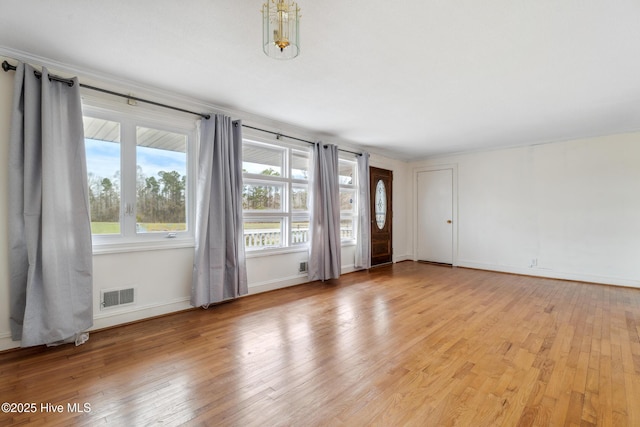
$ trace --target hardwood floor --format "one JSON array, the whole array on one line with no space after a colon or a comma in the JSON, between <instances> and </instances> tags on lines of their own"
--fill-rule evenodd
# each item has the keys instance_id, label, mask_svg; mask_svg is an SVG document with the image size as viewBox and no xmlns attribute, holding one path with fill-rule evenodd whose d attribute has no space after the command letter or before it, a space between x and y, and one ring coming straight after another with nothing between
<instances>
[{"instance_id":1,"label":"hardwood floor","mask_svg":"<svg viewBox=\"0 0 640 427\"><path fill-rule=\"evenodd\" d=\"M407 262L363 272L349 274L337 281L314 283L252 296L204 310L185 312L92 334L86 345L21 350L0 355L0 402L35 403L35 413L0 413L0 425L21 424L50 425L106 425L191 424L252 426L265 425L460 425L464 426L571 425L640 425L640 290L593 285ZM63 405L62 413L52 412L56 405ZM69 409L87 409L91 412L79 413Z\"/></svg>"}]
</instances>

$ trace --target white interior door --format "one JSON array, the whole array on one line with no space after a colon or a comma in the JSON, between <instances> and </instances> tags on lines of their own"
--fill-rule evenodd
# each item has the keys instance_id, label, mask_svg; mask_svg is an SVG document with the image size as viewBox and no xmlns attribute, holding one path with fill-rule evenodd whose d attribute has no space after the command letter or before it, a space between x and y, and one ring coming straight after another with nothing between
<instances>
[{"instance_id":1,"label":"white interior door","mask_svg":"<svg viewBox=\"0 0 640 427\"><path fill-rule=\"evenodd\" d=\"M448 169L419 172L417 178L417 260L449 264L453 264L453 169Z\"/></svg>"}]
</instances>

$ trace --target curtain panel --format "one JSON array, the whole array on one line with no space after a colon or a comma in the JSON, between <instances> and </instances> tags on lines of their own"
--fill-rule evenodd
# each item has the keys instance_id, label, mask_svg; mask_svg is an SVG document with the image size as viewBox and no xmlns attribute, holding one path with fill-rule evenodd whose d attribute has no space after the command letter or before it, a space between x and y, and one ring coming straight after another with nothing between
<instances>
[{"instance_id":1,"label":"curtain panel","mask_svg":"<svg viewBox=\"0 0 640 427\"><path fill-rule=\"evenodd\" d=\"M363 152L357 159L358 193L358 231L354 265L356 268L367 269L371 267L371 223L370 200L370 194L369 153Z\"/></svg>"},{"instance_id":2,"label":"curtain panel","mask_svg":"<svg viewBox=\"0 0 640 427\"><path fill-rule=\"evenodd\" d=\"M209 304L237 297L248 293L242 217L242 131L241 122L217 113L209 119L200 121L199 157L197 187L195 239L195 253L191 300L193 306L202 306L206 308Z\"/></svg>"},{"instance_id":3,"label":"curtain panel","mask_svg":"<svg viewBox=\"0 0 640 427\"><path fill-rule=\"evenodd\" d=\"M85 331L93 325L92 245L85 147L80 93L77 79L73 79L73 86L50 80L47 68L43 69L41 78L36 78L33 66L19 63L15 74L9 154L9 212L10 326L13 340L20 340L23 347L45 344L50 345L74 341L78 344L87 339Z\"/></svg>"},{"instance_id":4,"label":"curtain panel","mask_svg":"<svg viewBox=\"0 0 640 427\"><path fill-rule=\"evenodd\" d=\"M316 143L313 148L312 159L311 184L311 200L310 237L308 275L309 280L327 280L340 277L341 271L340 206L338 172L338 147L334 145L324 145L320 143Z\"/></svg>"}]
</instances>

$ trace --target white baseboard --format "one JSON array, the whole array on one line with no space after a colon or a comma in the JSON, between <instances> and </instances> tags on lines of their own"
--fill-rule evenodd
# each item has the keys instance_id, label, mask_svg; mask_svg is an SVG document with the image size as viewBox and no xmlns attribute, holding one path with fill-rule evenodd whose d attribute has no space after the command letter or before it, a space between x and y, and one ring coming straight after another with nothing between
<instances>
[{"instance_id":1,"label":"white baseboard","mask_svg":"<svg viewBox=\"0 0 640 427\"><path fill-rule=\"evenodd\" d=\"M308 282L308 278L306 274L302 274L273 280L264 281L253 283L248 285L249 295L261 293L283 288L297 285L302 284Z\"/></svg>"},{"instance_id":2,"label":"white baseboard","mask_svg":"<svg viewBox=\"0 0 640 427\"><path fill-rule=\"evenodd\" d=\"M0 336L0 351L2 351L20 347L21 342L19 341L13 341L11 338L11 334L12 333L9 332L5 333L1 333Z\"/></svg>"},{"instance_id":3,"label":"white baseboard","mask_svg":"<svg viewBox=\"0 0 640 427\"><path fill-rule=\"evenodd\" d=\"M310 282L306 273L293 276L271 280L258 282L249 284L249 295L251 295L274 290L302 284ZM345 274L357 271L353 264L348 265L343 265L341 268L341 274Z\"/></svg>"},{"instance_id":4,"label":"white baseboard","mask_svg":"<svg viewBox=\"0 0 640 427\"><path fill-rule=\"evenodd\" d=\"M534 267L530 268L524 268L500 265L489 264L463 260L458 260L457 266L477 269L532 276L548 278L610 285L622 286L627 287L640 288L640 281L622 278L562 272L553 270Z\"/></svg>"},{"instance_id":5,"label":"white baseboard","mask_svg":"<svg viewBox=\"0 0 640 427\"><path fill-rule=\"evenodd\" d=\"M405 254L401 255L396 255L392 258L394 258L394 263L396 263L409 260L413 260L413 256L409 254Z\"/></svg>"},{"instance_id":6,"label":"white baseboard","mask_svg":"<svg viewBox=\"0 0 640 427\"><path fill-rule=\"evenodd\" d=\"M150 304L142 306L132 306L117 310L104 311L94 314L94 325L90 330L95 330L127 323L153 317L193 308L190 304L190 297L183 297L174 300L160 303Z\"/></svg>"},{"instance_id":7,"label":"white baseboard","mask_svg":"<svg viewBox=\"0 0 640 427\"><path fill-rule=\"evenodd\" d=\"M341 274L345 274L356 271L358 270L355 268L355 264L348 264L350 265L345 265L341 266Z\"/></svg>"}]
</instances>

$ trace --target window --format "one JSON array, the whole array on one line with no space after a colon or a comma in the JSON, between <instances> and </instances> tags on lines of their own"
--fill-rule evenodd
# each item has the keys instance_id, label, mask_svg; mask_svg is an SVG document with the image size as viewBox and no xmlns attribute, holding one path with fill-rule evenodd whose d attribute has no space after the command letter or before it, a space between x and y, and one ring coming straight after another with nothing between
<instances>
[{"instance_id":1,"label":"window","mask_svg":"<svg viewBox=\"0 0 640 427\"><path fill-rule=\"evenodd\" d=\"M339 176L340 198L340 210L341 214L340 221L340 232L343 243L350 243L356 241L357 219L357 178L356 173L357 169L355 159L350 159L341 156L339 160Z\"/></svg>"},{"instance_id":2,"label":"window","mask_svg":"<svg viewBox=\"0 0 640 427\"><path fill-rule=\"evenodd\" d=\"M195 120L176 117L169 114L150 113L147 117L143 110L127 113L123 111L102 109L84 105L84 128L92 230L94 244L129 244L139 242L160 242L169 239L192 240L192 204L193 180L191 152L195 133Z\"/></svg>"},{"instance_id":3,"label":"window","mask_svg":"<svg viewBox=\"0 0 640 427\"><path fill-rule=\"evenodd\" d=\"M243 203L245 248L249 251L306 245L309 238L309 208L308 201L309 149L271 144L254 140L244 139L243 144Z\"/></svg>"},{"instance_id":4,"label":"window","mask_svg":"<svg viewBox=\"0 0 640 427\"><path fill-rule=\"evenodd\" d=\"M243 142L243 208L245 249L251 251L289 247L303 247L308 244L310 219L309 186L310 148L269 143L246 138ZM357 202L357 171L355 159L346 154L340 155L339 166L340 206L341 212L340 225L342 242L348 244L356 241Z\"/></svg>"},{"instance_id":5,"label":"window","mask_svg":"<svg viewBox=\"0 0 640 427\"><path fill-rule=\"evenodd\" d=\"M86 155L91 217L92 234L105 235L121 233L120 212L121 205L120 184L121 145L120 140L120 123L96 118L84 117Z\"/></svg>"}]
</instances>

